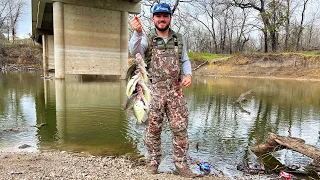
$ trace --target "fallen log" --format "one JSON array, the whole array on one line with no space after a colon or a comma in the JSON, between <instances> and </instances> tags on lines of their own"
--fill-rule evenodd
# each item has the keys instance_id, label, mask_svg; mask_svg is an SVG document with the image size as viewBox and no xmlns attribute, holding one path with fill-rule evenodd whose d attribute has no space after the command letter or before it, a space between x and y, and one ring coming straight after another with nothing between
<instances>
[{"instance_id":1,"label":"fallen log","mask_svg":"<svg viewBox=\"0 0 320 180\"><path fill-rule=\"evenodd\" d=\"M247 100L246 97L247 95L254 94L254 91L250 90L246 92L241 94L237 100L236 99L235 103L243 104L241 103Z\"/></svg>"},{"instance_id":2,"label":"fallen log","mask_svg":"<svg viewBox=\"0 0 320 180\"><path fill-rule=\"evenodd\" d=\"M317 148L313 146L307 144L306 145L304 140L299 138L291 137L280 136L270 132L268 134L268 138L265 143L249 148L254 152L259 153L266 153L283 149L290 149L305 155L309 157L313 160L312 164L315 166L320 166L320 150Z\"/></svg>"},{"instance_id":3,"label":"fallen log","mask_svg":"<svg viewBox=\"0 0 320 180\"><path fill-rule=\"evenodd\" d=\"M208 63L208 61L205 61L199 65L195 68L192 70L194 71L198 69Z\"/></svg>"}]
</instances>

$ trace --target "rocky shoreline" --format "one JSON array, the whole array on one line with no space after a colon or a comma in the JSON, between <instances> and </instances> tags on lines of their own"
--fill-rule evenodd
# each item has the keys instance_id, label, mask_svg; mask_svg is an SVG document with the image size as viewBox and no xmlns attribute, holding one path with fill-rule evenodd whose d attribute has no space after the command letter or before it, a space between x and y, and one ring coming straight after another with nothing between
<instances>
[{"instance_id":1,"label":"rocky shoreline","mask_svg":"<svg viewBox=\"0 0 320 180\"><path fill-rule=\"evenodd\" d=\"M9 71L38 71L42 70L42 69L36 66L29 66L21 65L7 64L9 65L1 66L0 65L0 70Z\"/></svg>"},{"instance_id":2,"label":"rocky shoreline","mask_svg":"<svg viewBox=\"0 0 320 180\"><path fill-rule=\"evenodd\" d=\"M131 161L123 158L109 157L95 156L79 153L71 153L63 151L43 151L41 152L0 152L0 158L1 162L0 167L0 180L15 179L91 179L133 179L131 180L150 179L182 180L190 178L185 178L173 173L169 173L149 174L146 170L146 165L138 165ZM263 175L258 175L231 177L220 175L211 175L202 177L196 178L193 179L212 180L216 180L237 179L241 180L258 179L270 179L269 176Z\"/></svg>"}]
</instances>

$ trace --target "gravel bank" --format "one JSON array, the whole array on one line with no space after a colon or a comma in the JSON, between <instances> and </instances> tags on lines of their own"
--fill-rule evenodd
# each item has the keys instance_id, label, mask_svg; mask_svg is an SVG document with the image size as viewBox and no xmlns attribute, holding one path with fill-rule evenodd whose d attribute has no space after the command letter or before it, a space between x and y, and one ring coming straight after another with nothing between
<instances>
[{"instance_id":1,"label":"gravel bank","mask_svg":"<svg viewBox=\"0 0 320 180\"><path fill-rule=\"evenodd\" d=\"M120 158L94 156L77 153L73 153L54 151L46 151L42 152L24 152L22 153L0 152L0 162L1 160L0 169L0 180L17 179L92 179L129 179L133 180L148 179L153 180L157 179L178 180L188 179L189 178L184 178L178 175L167 173L162 173L153 175L145 171L146 166L138 166L128 160ZM209 179L214 180L218 180L230 179L229 177L217 176L206 176L201 178L193 178L196 179L200 179L205 180ZM234 179L267 179L256 176L244 176L242 177L232 178Z\"/></svg>"}]
</instances>

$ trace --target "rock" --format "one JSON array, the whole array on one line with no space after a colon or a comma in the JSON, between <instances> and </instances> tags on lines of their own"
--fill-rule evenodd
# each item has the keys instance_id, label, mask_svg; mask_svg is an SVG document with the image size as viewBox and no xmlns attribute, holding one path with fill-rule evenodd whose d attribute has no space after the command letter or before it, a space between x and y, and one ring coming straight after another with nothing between
<instances>
[{"instance_id":1,"label":"rock","mask_svg":"<svg viewBox=\"0 0 320 180\"><path fill-rule=\"evenodd\" d=\"M12 131L10 132L15 132L19 131L19 128L8 128L3 130L3 131L7 132Z\"/></svg>"},{"instance_id":2,"label":"rock","mask_svg":"<svg viewBox=\"0 0 320 180\"><path fill-rule=\"evenodd\" d=\"M18 147L20 149L24 149L30 147L31 147L31 146L27 144L24 144Z\"/></svg>"},{"instance_id":3,"label":"rock","mask_svg":"<svg viewBox=\"0 0 320 180\"><path fill-rule=\"evenodd\" d=\"M30 127L35 127L39 128L43 126L47 125L47 123L39 123L41 124L37 124L33 126Z\"/></svg>"}]
</instances>

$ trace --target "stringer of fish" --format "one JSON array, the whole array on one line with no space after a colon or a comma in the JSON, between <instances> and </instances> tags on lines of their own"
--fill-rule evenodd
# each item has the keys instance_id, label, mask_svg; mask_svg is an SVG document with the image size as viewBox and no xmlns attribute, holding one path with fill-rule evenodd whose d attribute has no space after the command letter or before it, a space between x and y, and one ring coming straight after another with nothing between
<instances>
[{"instance_id":1,"label":"stringer of fish","mask_svg":"<svg viewBox=\"0 0 320 180\"><path fill-rule=\"evenodd\" d=\"M150 110L149 104L151 100L151 96L150 89L147 87L146 82L147 84L149 80L148 78L148 74L146 68L147 66L142 57L140 53L137 53L135 62L136 64L136 68L135 75L128 81L126 89L126 94L128 98L123 108L125 110L133 109L133 113L137 120L137 123L140 124L146 120Z\"/></svg>"}]
</instances>

